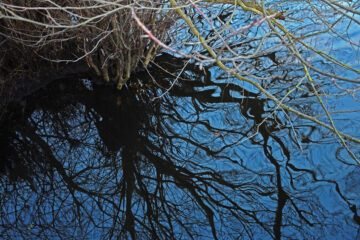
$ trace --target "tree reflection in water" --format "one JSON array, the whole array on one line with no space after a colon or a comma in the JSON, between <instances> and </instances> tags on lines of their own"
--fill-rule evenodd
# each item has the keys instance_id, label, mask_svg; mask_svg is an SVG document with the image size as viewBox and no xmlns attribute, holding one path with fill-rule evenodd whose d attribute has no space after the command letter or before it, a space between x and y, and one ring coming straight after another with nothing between
<instances>
[{"instance_id":1,"label":"tree reflection in water","mask_svg":"<svg viewBox=\"0 0 360 240\"><path fill-rule=\"evenodd\" d=\"M133 85L142 85L120 93L107 86L93 85L91 90L73 79L54 84L27 98L27 108L22 112L13 111L3 121L1 131L1 239L260 239L305 239L341 237L348 239L356 238L359 221L356 209L359 197L355 187L350 189L345 186L359 180L355 167L342 160L330 137L322 138L326 133L304 121L291 122L281 110L272 115L273 105L245 87L225 80L225 76L214 76L211 69L200 70L195 66L189 65L171 91L158 100L153 100L159 93L159 86L168 87L173 79L169 73L179 73L183 65L183 60L164 55L157 60L168 73L154 67L152 74L158 85L153 87L147 74L138 73L142 83L133 78ZM311 150L316 148L326 158L331 158L335 168L341 169L344 179L326 172L327 168L320 161L314 164ZM281 82L286 79L279 78L271 81L281 92ZM309 101L309 96L302 96L304 102ZM286 81L292 80L289 73ZM302 155L298 145L302 144Z\"/></svg>"}]
</instances>

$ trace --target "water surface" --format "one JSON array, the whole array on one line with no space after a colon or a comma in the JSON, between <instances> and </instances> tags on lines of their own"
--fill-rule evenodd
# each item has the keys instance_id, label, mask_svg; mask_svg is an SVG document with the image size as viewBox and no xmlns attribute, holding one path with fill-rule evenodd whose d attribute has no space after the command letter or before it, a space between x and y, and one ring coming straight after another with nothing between
<instances>
[{"instance_id":1,"label":"water surface","mask_svg":"<svg viewBox=\"0 0 360 240\"><path fill-rule=\"evenodd\" d=\"M21 106L14 106L2 120L1 126L0 227L0 238L5 239L275 239L358 239L360 219L358 215L360 170L329 131L280 110L273 112L273 104L255 91L250 91L242 84L218 74L216 68L211 67L200 70L198 66L190 64L168 93L158 89L170 87L175 77L155 67L151 68L156 85L147 73L140 72L132 79L127 90L120 92L109 86L95 84L83 79L67 79L56 81L24 99ZM156 61L170 73L180 73L184 61L165 54ZM299 91L298 98L292 103L310 111L319 111L314 97ZM337 119L343 131L350 131L356 136L360 135L351 123L358 123L359 114L355 112ZM276 79L271 84L281 92L282 82L288 79ZM360 148L351 146L358 152ZM339 100L340 105L347 103Z\"/></svg>"}]
</instances>

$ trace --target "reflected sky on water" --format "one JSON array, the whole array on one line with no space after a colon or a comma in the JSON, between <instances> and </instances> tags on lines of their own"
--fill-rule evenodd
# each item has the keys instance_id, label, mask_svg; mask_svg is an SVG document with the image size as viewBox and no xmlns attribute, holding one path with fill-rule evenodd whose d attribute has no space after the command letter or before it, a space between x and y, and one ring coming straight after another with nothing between
<instances>
[{"instance_id":1,"label":"reflected sky on water","mask_svg":"<svg viewBox=\"0 0 360 240\"><path fill-rule=\"evenodd\" d=\"M182 71L184 60L163 54L156 61L166 72L155 66L149 69L150 73L138 72L127 86L127 91L117 91L111 87L79 79L65 79L51 84L24 99L21 106L10 106L1 123L0 207L0 238L5 239L295 239L356 239L360 237L359 230L360 219L358 215L360 170L329 131L279 109L274 112L274 104L255 91L249 90L246 85L219 73L215 67L201 68L190 63L169 92L162 95L174 80L174 76ZM314 97L299 91L291 104L306 111L320 111ZM283 69L282 75L288 76L266 82L279 92L286 91L282 86L297 77L295 69ZM353 135L360 135L352 123L358 123L359 113L351 113L349 119L335 118L343 131L352 131ZM355 154L359 152L358 146L350 145ZM266 71L276 70L269 66Z\"/></svg>"},{"instance_id":2,"label":"reflected sky on water","mask_svg":"<svg viewBox=\"0 0 360 240\"><path fill-rule=\"evenodd\" d=\"M214 66L202 65L164 53L156 58L147 70L137 72L121 92L101 83L96 79L65 78L56 80L9 105L0 117L0 239L273 239L360 239L360 186L360 168L330 131L280 108L249 84L233 78L227 73ZM240 75L249 76L285 104L299 111L329 123L307 80L302 82L304 75L300 61L287 50L274 35L269 34L263 44L262 53L250 60L245 57L254 53L268 29L258 25L245 35L230 35L229 46L245 58L235 64ZM344 92L345 88L356 89L352 83L336 82L315 71L310 70L315 85L329 110L338 129L355 137L360 138L357 92ZM335 30L347 29L346 35L353 40L352 45L337 36L322 35L305 38L304 42L343 61L351 67L359 70L359 62L354 53L355 44L359 39L358 25L349 25L345 20L338 23ZM311 65L325 72L355 79L359 75L339 67L299 45L299 52ZM306 16L301 23L290 21L286 23L289 30L297 34L305 34L320 30L316 20ZM179 31L177 41L185 52L199 51L197 44L182 46L195 40L185 28L179 28L181 21L173 28ZM237 28L254 21L254 15L234 14L232 27ZM219 18L228 19L234 8L230 6L207 10L206 14L218 13ZM200 18L195 22L210 39L214 34L213 29ZM207 42L216 50L221 49L223 42L217 39ZM359 146L349 141L348 147L359 157ZM288 3L294 12L299 7L307 13L300 3ZM220 57L225 58L232 55L224 51ZM234 67L229 60L227 67Z\"/></svg>"}]
</instances>

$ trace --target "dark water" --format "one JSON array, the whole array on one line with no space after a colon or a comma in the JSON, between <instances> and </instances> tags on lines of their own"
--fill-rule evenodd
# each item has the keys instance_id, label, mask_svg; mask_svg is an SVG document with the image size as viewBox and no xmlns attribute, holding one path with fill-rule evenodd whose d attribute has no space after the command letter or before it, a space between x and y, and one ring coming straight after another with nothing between
<instances>
[{"instance_id":1,"label":"dark water","mask_svg":"<svg viewBox=\"0 0 360 240\"><path fill-rule=\"evenodd\" d=\"M143 72L136 75L129 85L127 91L117 91L112 88L78 79L68 79L55 82L25 98L21 105L10 107L2 121L1 132L0 219L0 239L286 239L360 239L359 226L360 169L328 131L311 123L281 111L273 112L273 104L242 84L232 81L212 68L201 70L190 63L170 92L157 99L164 92L158 89L170 87L174 77L155 67L150 69L153 79ZM171 73L180 73L184 60L164 55L156 61ZM300 92L294 104L315 112L319 107L313 97ZM297 75L290 68L287 79L276 79L270 84L281 92L283 83ZM351 129L359 114L354 112L346 121L351 124L343 124L342 130ZM359 129L351 132L359 137Z\"/></svg>"}]
</instances>

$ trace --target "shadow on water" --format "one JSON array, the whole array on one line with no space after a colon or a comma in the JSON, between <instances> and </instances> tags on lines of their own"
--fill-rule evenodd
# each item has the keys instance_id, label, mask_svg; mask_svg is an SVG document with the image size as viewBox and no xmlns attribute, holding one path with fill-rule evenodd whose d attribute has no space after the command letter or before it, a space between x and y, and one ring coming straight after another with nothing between
<instances>
[{"instance_id":1,"label":"shadow on water","mask_svg":"<svg viewBox=\"0 0 360 240\"><path fill-rule=\"evenodd\" d=\"M225 76L213 77L211 68L200 69L191 63L173 86L171 91L158 99L160 87L168 88L184 64L183 60L163 54L157 61L163 70L155 66L149 69L151 78L148 73L138 73L129 85L127 91L119 92L110 87L90 83L84 80L70 79L53 83L25 99L21 107L14 107L2 120L0 139L1 143L0 190L1 206L0 239L306 239L333 238L356 239L360 222L357 212L359 192L357 185L359 170L350 164L339 160L336 156L338 146L329 142L320 129L306 122L294 122L288 120L286 113L279 111L273 112L273 104L240 84L225 81ZM340 176L327 175L325 166L312 163L314 149L333 162L336 168L345 173ZM274 84L285 79L274 79ZM325 146L330 146L333 150L329 151Z\"/></svg>"}]
</instances>

